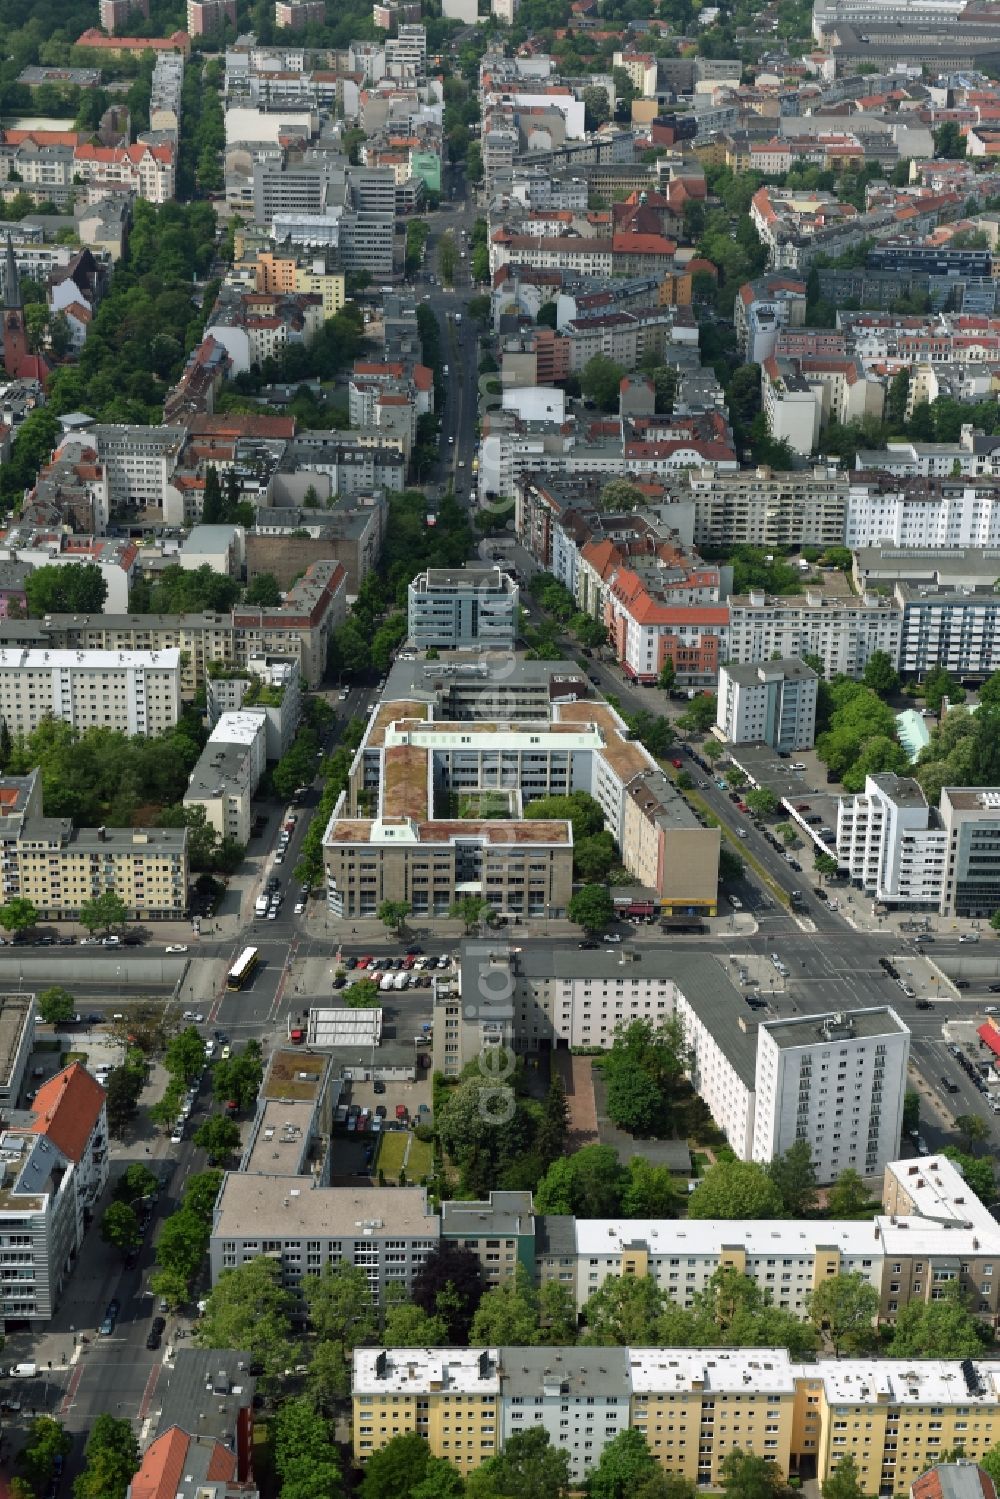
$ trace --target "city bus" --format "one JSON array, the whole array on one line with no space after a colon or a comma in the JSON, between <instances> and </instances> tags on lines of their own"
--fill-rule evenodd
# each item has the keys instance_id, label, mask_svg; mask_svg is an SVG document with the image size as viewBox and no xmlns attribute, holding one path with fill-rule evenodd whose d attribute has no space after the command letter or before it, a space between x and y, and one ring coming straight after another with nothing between
<instances>
[{"instance_id":1,"label":"city bus","mask_svg":"<svg viewBox=\"0 0 1000 1499\"><path fill-rule=\"evenodd\" d=\"M226 987L231 990L241 990L250 979L258 963L259 955L257 948L249 947L242 952L234 965L227 974Z\"/></svg>"}]
</instances>

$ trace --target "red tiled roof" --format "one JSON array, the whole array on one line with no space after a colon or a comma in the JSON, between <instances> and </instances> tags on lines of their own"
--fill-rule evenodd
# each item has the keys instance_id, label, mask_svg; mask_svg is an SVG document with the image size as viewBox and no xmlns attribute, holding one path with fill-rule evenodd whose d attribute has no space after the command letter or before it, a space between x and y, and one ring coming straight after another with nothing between
<instances>
[{"instance_id":1,"label":"red tiled roof","mask_svg":"<svg viewBox=\"0 0 1000 1499\"><path fill-rule=\"evenodd\" d=\"M55 1075L39 1088L32 1106L33 1115L32 1132L44 1135L70 1160L79 1161L100 1114L105 1098L105 1091L80 1062L75 1062Z\"/></svg>"}]
</instances>

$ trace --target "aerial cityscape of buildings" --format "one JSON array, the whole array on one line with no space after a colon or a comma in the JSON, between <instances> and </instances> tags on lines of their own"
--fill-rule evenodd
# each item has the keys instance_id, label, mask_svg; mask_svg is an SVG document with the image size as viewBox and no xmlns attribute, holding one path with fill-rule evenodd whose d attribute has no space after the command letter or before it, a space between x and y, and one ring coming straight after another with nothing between
<instances>
[{"instance_id":1,"label":"aerial cityscape of buildings","mask_svg":"<svg viewBox=\"0 0 1000 1499\"><path fill-rule=\"evenodd\" d=\"M4 19L0 186L0 1490L14 1499L414 1499L726 1492L733 1499L995 1499L1000 1475L1000 1192L1000 10L982 0L756 0L752 6L501 0L279 0L244 10L233 0L90 0L82 9Z\"/></svg>"}]
</instances>

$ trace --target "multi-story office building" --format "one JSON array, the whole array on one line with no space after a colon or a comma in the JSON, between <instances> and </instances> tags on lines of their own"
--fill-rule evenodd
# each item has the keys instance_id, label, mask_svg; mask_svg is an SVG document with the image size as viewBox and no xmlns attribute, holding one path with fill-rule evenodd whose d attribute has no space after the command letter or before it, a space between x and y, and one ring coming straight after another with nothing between
<instances>
[{"instance_id":1,"label":"multi-story office building","mask_svg":"<svg viewBox=\"0 0 1000 1499\"><path fill-rule=\"evenodd\" d=\"M8 1113L0 1139L0 1314L3 1325L44 1324L52 1317L80 1251L86 1229L108 1177L109 1146L104 1090L80 1063L74 1063L42 1084L26 1114Z\"/></svg>"},{"instance_id":2,"label":"multi-story office building","mask_svg":"<svg viewBox=\"0 0 1000 1499\"><path fill-rule=\"evenodd\" d=\"M870 592L860 597L832 597L812 588L800 596L773 597L755 589L745 595L733 595L729 600L729 660L735 662L759 662L774 658L820 656L827 679L842 673L859 679L869 658L875 651L886 652L894 663L899 662L902 633L902 611L896 602Z\"/></svg>"},{"instance_id":3,"label":"multi-story office building","mask_svg":"<svg viewBox=\"0 0 1000 1499\"><path fill-rule=\"evenodd\" d=\"M82 443L95 449L107 472L109 499L113 508L163 509L168 488L187 436L185 427L114 425L97 423L88 427L84 435L74 434L63 441L60 450Z\"/></svg>"},{"instance_id":4,"label":"multi-story office building","mask_svg":"<svg viewBox=\"0 0 1000 1499\"><path fill-rule=\"evenodd\" d=\"M947 864L948 837L935 810L929 807L920 784L913 779L886 772L867 776L863 793L841 798L838 807L837 858L854 883L884 905L937 909L941 901Z\"/></svg>"},{"instance_id":5,"label":"multi-story office building","mask_svg":"<svg viewBox=\"0 0 1000 1499\"><path fill-rule=\"evenodd\" d=\"M415 577L408 587L408 638L413 645L421 649L471 650L478 649L514 649L517 633L519 588L499 566L468 566L461 570L427 569Z\"/></svg>"},{"instance_id":6,"label":"multi-story office building","mask_svg":"<svg viewBox=\"0 0 1000 1499\"><path fill-rule=\"evenodd\" d=\"M38 650L8 647L0 649L0 714L13 737L29 734L47 717L67 722L79 730L103 726L133 736L156 737L176 725L181 712L180 657L179 650L119 652L107 651Z\"/></svg>"},{"instance_id":7,"label":"multi-story office building","mask_svg":"<svg viewBox=\"0 0 1000 1499\"><path fill-rule=\"evenodd\" d=\"M909 1030L889 1006L839 1013L796 1017L768 1022L759 1028L756 1061L753 1158L764 1163L784 1153L796 1141L805 1140L810 1147L818 1180L833 1181L843 1169L854 1168L861 1176L877 1175L898 1151L901 1136L909 1047Z\"/></svg>"},{"instance_id":8,"label":"multi-story office building","mask_svg":"<svg viewBox=\"0 0 1000 1499\"><path fill-rule=\"evenodd\" d=\"M940 910L943 914L970 917L990 917L1000 906L1000 789L944 787L940 799L940 819L946 841L947 854Z\"/></svg>"},{"instance_id":9,"label":"multi-story office building","mask_svg":"<svg viewBox=\"0 0 1000 1499\"><path fill-rule=\"evenodd\" d=\"M352 1388L354 1458L359 1464L398 1434L414 1431L426 1437L433 1454L468 1472L493 1455L514 1434L540 1425L569 1454L571 1481L579 1487L613 1439L626 1429L640 1430L661 1466L695 1484L719 1488L724 1459L737 1448L773 1460L781 1473L826 1483L846 1456L854 1459L865 1492L903 1493L950 1449L959 1446L972 1463L981 1459L995 1438L1000 1412L1000 1361L852 1359L794 1363L786 1350L773 1348L518 1348L356 1350Z\"/></svg>"},{"instance_id":10,"label":"multi-story office building","mask_svg":"<svg viewBox=\"0 0 1000 1499\"><path fill-rule=\"evenodd\" d=\"M249 1172L227 1172L216 1203L210 1245L212 1282L216 1283L221 1273L265 1254L279 1263L283 1286L299 1294L303 1275L319 1274L326 1263L343 1263L364 1269L373 1301L380 1305L390 1284L409 1289L417 1271L439 1240L439 1220L429 1206L424 1187L317 1187L309 1175L273 1175Z\"/></svg>"},{"instance_id":11,"label":"multi-story office building","mask_svg":"<svg viewBox=\"0 0 1000 1499\"><path fill-rule=\"evenodd\" d=\"M729 664L719 670L717 727L730 744L765 743L780 752L808 749L814 744L818 678L815 671L798 658L757 663Z\"/></svg>"},{"instance_id":12,"label":"multi-story office building","mask_svg":"<svg viewBox=\"0 0 1000 1499\"><path fill-rule=\"evenodd\" d=\"M479 890L498 912L513 918L548 918L564 911L571 891L572 834L569 822L525 818L524 807L537 798L584 788L599 802L631 873L653 882L663 906L715 910L719 832L701 827L640 744L629 739L624 723L606 702L564 701L552 704L551 718L533 723L438 720L429 701L384 701L371 721L323 840L330 910L343 920L374 913L383 899L407 899L416 914L445 914L456 889ZM452 802L467 815L454 817Z\"/></svg>"},{"instance_id":13,"label":"multi-story office building","mask_svg":"<svg viewBox=\"0 0 1000 1499\"><path fill-rule=\"evenodd\" d=\"M709 467L691 471L684 477L694 502L694 540L697 545L728 546L738 543L768 548L843 545L849 477L835 469L821 467L777 473L766 467L731 473Z\"/></svg>"}]
</instances>

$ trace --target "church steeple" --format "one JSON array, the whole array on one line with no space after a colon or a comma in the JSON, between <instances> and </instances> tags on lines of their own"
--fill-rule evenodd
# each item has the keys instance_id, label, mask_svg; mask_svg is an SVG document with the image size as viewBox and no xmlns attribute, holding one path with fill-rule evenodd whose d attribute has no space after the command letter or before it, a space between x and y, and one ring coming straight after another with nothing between
<instances>
[{"instance_id":1,"label":"church steeple","mask_svg":"<svg viewBox=\"0 0 1000 1499\"><path fill-rule=\"evenodd\" d=\"M8 231L5 258L4 281L4 306L8 309L18 309L22 306L18 272L11 234Z\"/></svg>"}]
</instances>

